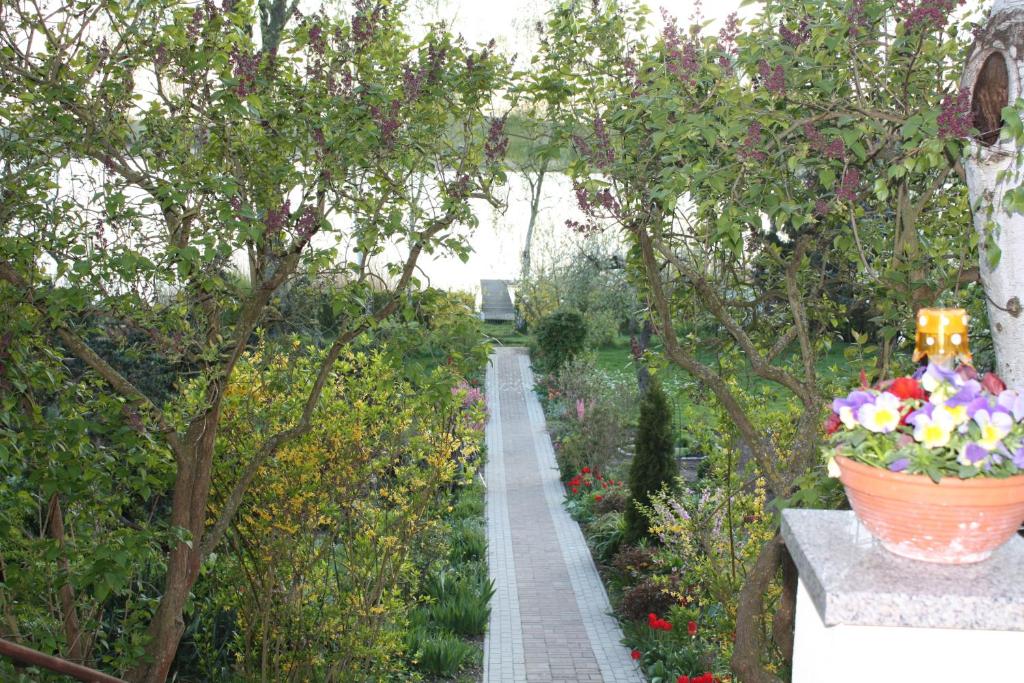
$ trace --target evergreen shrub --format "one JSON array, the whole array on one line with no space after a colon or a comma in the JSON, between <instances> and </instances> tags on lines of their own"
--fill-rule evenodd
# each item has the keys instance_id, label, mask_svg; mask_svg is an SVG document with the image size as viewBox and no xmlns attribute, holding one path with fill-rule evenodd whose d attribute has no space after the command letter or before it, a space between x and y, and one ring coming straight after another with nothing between
<instances>
[{"instance_id":1,"label":"evergreen shrub","mask_svg":"<svg viewBox=\"0 0 1024 683\"><path fill-rule=\"evenodd\" d=\"M631 544L649 536L648 523L641 509L650 505L651 497L664 487L671 487L677 475L670 411L666 394L657 380L653 380L641 401L634 457L631 463L629 477L629 487L632 500L626 509L626 542Z\"/></svg>"}]
</instances>

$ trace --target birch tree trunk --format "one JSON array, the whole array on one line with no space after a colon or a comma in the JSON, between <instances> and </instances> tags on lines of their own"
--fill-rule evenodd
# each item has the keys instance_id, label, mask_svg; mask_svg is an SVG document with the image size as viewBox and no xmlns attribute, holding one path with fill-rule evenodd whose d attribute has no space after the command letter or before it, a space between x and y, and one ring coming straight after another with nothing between
<instances>
[{"instance_id":1,"label":"birch tree trunk","mask_svg":"<svg viewBox=\"0 0 1024 683\"><path fill-rule=\"evenodd\" d=\"M1018 167L1021 147L1014 135L1001 139L1002 109L1021 96L1021 84L1024 79L1024 0L995 0L987 26L978 36L968 58L961 85L972 91L972 117L980 135L970 143L965 161L966 178L974 214L974 228L979 233L981 278L985 293L999 375L1011 386L1020 389L1024 388L1024 320L1021 301L1024 296L1024 214L1014 212L1006 200L1008 194L1022 184L1022 176Z\"/></svg>"}]
</instances>

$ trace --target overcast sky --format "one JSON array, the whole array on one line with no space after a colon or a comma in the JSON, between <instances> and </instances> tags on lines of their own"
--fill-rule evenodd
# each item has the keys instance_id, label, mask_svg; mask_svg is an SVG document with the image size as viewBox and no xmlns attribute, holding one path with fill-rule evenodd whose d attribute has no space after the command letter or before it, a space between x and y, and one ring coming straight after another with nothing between
<instances>
[{"instance_id":1,"label":"overcast sky","mask_svg":"<svg viewBox=\"0 0 1024 683\"><path fill-rule=\"evenodd\" d=\"M443 20L450 23L456 33L460 33L472 43L489 41L493 37L499 45L510 53L518 53L524 57L531 51L534 37L532 28L552 4L551 0L414 0L410 3L412 16L424 22ZM739 10L740 0L712 0L706 3L695 2L691 0L664 0L646 3L652 12L652 19L657 27L661 27L660 9L664 8L685 26L694 13L694 5L701 5L701 16L716 23L708 29L716 33L720 22L731 12L738 12L742 16L751 16L757 8L753 5Z\"/></svg>"}]
</instances>

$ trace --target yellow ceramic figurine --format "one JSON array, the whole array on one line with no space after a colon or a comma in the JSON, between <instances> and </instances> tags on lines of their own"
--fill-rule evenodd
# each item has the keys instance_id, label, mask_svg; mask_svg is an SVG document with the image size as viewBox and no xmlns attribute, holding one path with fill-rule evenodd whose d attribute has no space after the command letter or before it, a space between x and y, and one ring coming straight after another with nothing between
<instances>
[{"instance_id":1,"label":"yellow ceramic figurine","mask_svg":"<svg viewBox=\"0 0 1024 683\"><path fill-rule=\"evenodd\" d=\"M915 363L927 355L930 361L949 368L955 359L968 364L973 360L969 349L967 325L969 318L964 309L956 308L925 308L918 311L916 341L913 359Z\"/></svg>"}]
</instances>

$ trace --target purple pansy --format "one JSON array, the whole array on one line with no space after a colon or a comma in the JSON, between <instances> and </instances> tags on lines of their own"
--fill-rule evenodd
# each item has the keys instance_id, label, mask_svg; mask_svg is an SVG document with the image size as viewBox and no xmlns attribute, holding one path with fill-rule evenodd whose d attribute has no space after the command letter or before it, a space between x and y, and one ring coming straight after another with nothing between
<instances>
[{"instance_id":1,"label":"purple pansy","mask_svg":"<svg viewBox=\"0 0 1024 683\"><path fill-rule=\"evenodd\" d=\"M977 443L968 443L960 454L958 460L961 464L969 466L979 466L988 455L989 451Z\"/></svg>"},{"instance_id":2,"label":"purple pansy","mask_svg":"<svg viewBox=\"0 0 1024 683\"><path fill-rule=\"evenodd\" d=\"M895 472L901 472L907 469L909 465L909 458L901 458L892 462L888 467L889 470Z\"/></svg>"},{"instance_id":3,"label":"purple pansy","mask_svg":"<svg viewBox=\"0 0 1024 683\"><path fill-rule=\"evenodd\" d=\"M946 406L953 407L963 405L969 405L978 398L981 392L981 384L975 380L968 380L955 394L946 401Z\"/></svg>"},{"instance_id":4,"label":"purple pansy","mask_svg":"<svg viewBox=\"0 0 1024 683\"><path fill-rule=\"evenodd\" d=\"M847 428L854 428L857 424L856 415L861 406L874 401L874 395L869 392L860 390L852 391L846 398L835 398L832 405L833 410Z\"/></svg>"},{"instance_id":5,"label":"purple pansy","mask_svg":"<svg viewBox=\"0 0 1024 683\"><path fill-rule=\"evenodd\" d=\"M1021 421L1024 417L1024 397L1018 391L1011 389L1005 389L998 397L997 404L1011 413L1015 421Z\"/></svg>"},{"instance_id":6,"label":"purple pansy","mask_svg":"<svg viewBox=\"0 0 1024 683\"><path fill-rule=\"evenodd\" d=\"M938 383L950 384L958 387L964 383L964 379L954 370L949 369L935 363L930 363L926 369L922 376L922 380L933 380Z\"/></svg>"},{"instance_id":7,"label":"purple pansy","mask_svg":"<svg viewBox=\"0 0 1024 683\"><path fill-rule=\"evenodd\" d=\"M1024 469L1024 446L1019 446L1012 454L1012 461L1015 466L1020 469Z\"/></svg>"},{"instance_id":8,"label":"purple pansy","mask_svg":"<svg viewBox=\"0 0 1024 683\"><path fill-rule=\"evenodd\" d=\"M919 418L923 416L931 419L931 417L935 407L932 403L924 403L922 407L912 412L907 416L906 421L909 424L916 426Z\"/></svg>"}]
</instances>

